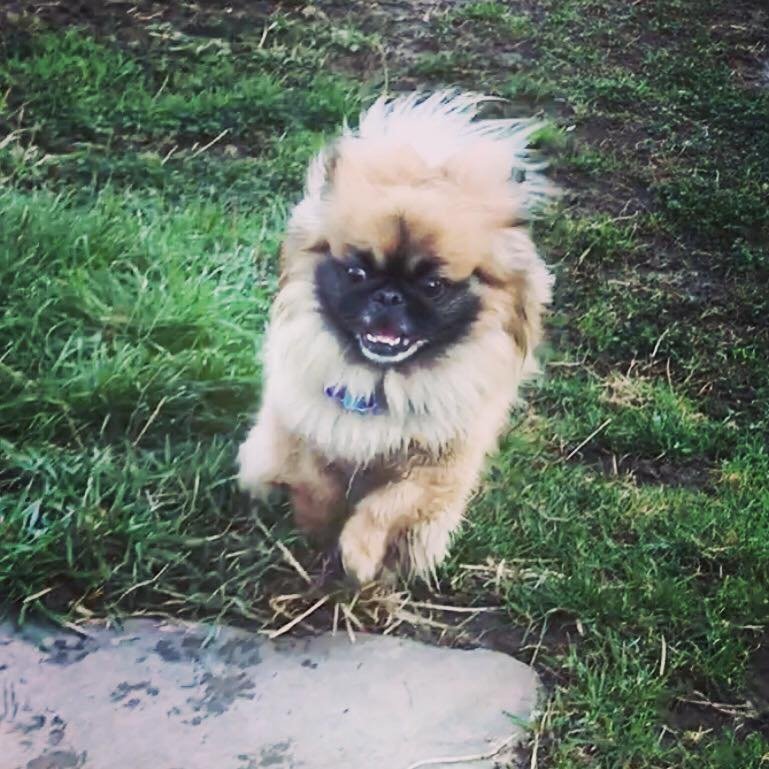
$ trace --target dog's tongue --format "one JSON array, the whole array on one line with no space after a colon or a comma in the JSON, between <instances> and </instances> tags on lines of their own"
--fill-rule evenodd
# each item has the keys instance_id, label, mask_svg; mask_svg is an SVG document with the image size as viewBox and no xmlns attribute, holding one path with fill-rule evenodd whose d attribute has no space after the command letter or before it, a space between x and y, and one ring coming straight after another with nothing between
<instances>
[{"instance_id":1,"label":"dog's tongue","mask_svg":"<svg viewBox=\"0 0 769 769\"><path fill-rule=\"evenodd\" d=\"M381 327L368 332L386 343L393 343L401 337L392 327Z\"/></svg>"}]
</instances>

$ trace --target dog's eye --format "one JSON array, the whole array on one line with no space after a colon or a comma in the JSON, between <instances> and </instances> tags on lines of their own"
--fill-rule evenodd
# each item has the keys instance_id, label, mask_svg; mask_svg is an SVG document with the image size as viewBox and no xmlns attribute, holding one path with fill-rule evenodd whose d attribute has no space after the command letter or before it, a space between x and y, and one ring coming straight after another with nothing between
<instances>
[{"instance_id":1,"label":"dog's eye","mask_svg":"<svg viewBox=\"0 0 769 769\"><path fill-rule=\"evenodd\" d=\"M422 289L425 295L431 298L436 298L442 294L446 286L446 281L437 277L433 277L422 281Z\"/></svg>"},{"instance_id":2,"label":"dog's eye","mask_svg":"<svg viewBox=\"0 0 769 769\"><path fill-rule=\"evenodd\" d=\"M366 280L368 276L366 270L358 266L349 266L345 269L348 277L352 283L358 283L362 282Z\"/></svg>"}]
</instances>

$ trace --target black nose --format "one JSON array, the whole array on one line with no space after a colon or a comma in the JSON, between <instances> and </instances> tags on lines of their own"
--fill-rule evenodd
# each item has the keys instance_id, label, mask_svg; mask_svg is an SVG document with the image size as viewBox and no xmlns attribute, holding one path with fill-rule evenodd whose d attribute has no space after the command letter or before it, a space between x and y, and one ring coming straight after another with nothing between
<instances>
[{"instance_id":1,"label":"black nose","mask_svg":"<svg viewBox=\"0 0 769 769\"><path fill-rule=\"evenodd\" d=\"M381 289L374 294L373 299L376 303L386 306L393 306L403 304L404 300L403 296L399 290L389 289Z\"/></svg>"}]
</instances>

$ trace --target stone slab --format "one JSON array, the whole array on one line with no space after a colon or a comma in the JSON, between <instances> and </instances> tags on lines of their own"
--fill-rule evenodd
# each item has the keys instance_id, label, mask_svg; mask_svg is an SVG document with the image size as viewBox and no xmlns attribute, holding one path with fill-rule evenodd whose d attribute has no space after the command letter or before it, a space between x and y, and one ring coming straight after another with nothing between
<instances>
[{"instance_id":1,"label":"stone slab","mask_svg":"<svg viewBox=\"0 0 769 769\"><path fill-rule=\"evenodd\" d=\"M519 739L537 701L538 679L530 668L506 655L488 650L463 651L434 647L395 637L358 635L354 645L344 634L275 641L238 629L140 619L127 621L121 630L88 625L88 637L27 625L20 630L7 623L0 626L0 769L325 769L407 769L430 759L467 756L466 761L426 764L432 767L483 769L508 765L510 751L479 761L468 757L491 752L506 740Z\"/></svg>"}]
</instances>

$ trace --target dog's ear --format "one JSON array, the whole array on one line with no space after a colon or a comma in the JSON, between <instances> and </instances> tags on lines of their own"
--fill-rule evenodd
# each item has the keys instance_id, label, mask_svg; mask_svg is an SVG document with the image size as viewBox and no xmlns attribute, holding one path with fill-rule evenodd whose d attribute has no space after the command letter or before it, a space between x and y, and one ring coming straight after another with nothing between
<instances>
[{"instance_id":1,"label":"dog's ear","mask_svg":"<svg viewBox=\"0 0 769 769\"><path fill-rule=\"evenodd\" d=\"M497 236L494 249L492 269L485 279L506 296L506 329L526 360L533 360L533 354L542 337L541 319L544 308L551 300L554 278L538 254L527 229L523 226L506 228Z\"/></svg>"},{"instance_id":2,"label":"dog's ear","mask_svg":"<svg viewBox=\"0 0 769 769\"><path fill-rule=\"evenodd\" d=\"M293 209L286 229L286 233L281 251L281 266L284 273L289 264L297 254L327 250L328 244L324 229L324 218L326 199L335 174L339 158L339 142L335 141L324 147L310 162L306 176L304 197Z\"/></svg>"},{"instance_id":3,"label":"dog's ear","mask_svg":"<svg viewBox=\"0 0 769 769\"><path fill-rule=\"evenodd\" d=\"M340 140L335 140L326 145L311 161L307 173L305 183L305 197L323 197L328 191L333 181L340 154L339 148Z\"/></svg>"}]
</instances>

